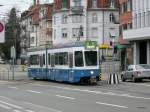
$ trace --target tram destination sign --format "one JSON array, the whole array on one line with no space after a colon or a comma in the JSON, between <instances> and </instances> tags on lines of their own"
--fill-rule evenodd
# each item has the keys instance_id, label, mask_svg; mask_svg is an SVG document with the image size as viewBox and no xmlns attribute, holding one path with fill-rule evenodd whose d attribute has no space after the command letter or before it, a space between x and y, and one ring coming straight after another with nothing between
<instances>
[{"instance_id":1,"label":"tram destination sign","mask_svg":"<svg viewBox=\"0 0 150 112\"><path fill-rule=\"evenodd\" d=\"M88 49L96 49L97 45L97 42L95 41L85 41L85 48Z\"/></svg>"}]
</instances>

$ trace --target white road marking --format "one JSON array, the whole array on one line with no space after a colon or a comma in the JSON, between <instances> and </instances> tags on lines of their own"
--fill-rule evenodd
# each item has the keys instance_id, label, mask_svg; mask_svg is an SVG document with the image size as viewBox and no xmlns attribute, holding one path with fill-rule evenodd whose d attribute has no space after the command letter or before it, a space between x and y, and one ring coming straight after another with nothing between
<instances>
[{"instance_id":1,"label":"white road marking","mask_svg":"<svg viewBox=\"0 0 150 112\"><path fill-rule=\"evenodd\" d=\"M22 112L19 110L13 110L13 112Z\"/></svg>"},{"instance_id":2,"label":"white road marking","mask_svg":"<svg viewBox=\"0 0 150 112\"><path fill-rule=\"evenodd\" d=\"M44 109L55 112L62 112L62 111L48 107L47 107L40 105L35 104L27 102L23 102L25 103L34 107L35 107L39 108Z\"/></svg>"},{"instance_id":3,"label":"white road marking","mask_svg":"<svg viewBox=\"0 0 150 112\"><path fill-rule=\"evenodd\" d=\"M129 107L119 105L111 104L108 103L96 102L97 104L109 106L113 107L122 108L127 108Z\"/></svg>"},{"instance_id":4,"label":"white road marking","mask_svg":"<svg viewBox=\"0 0 150 112\"><path fill-rule=\"evenodd\" d=\"M37 84L33 84L31 85L46 87L51 87L59 89L67 90L84 92L96 94L107 95L112 96L116 96L130 98L141 99L150 100L150 97L145 97L135 96L127 94L122 93L124 94L109 92L95 91L85 89L73 88L65 87L57 86L45 85Z\"/></svg>"},{"instance_id":5,"label":"white road marking","mask_svg":"<svg viewBox=\"0 0 150 112\"><path fill-rule=\"evenodd\" d=\"M75 98L71 97L64 96L60 95L56 95L57 97L64 98L72 100L75 100Z\"/></svg>"},{"instance_id":6,"label":"white road marking","mask_svg":"<svg viewBox=\"0 0 150 112\"><path fill-rule=\"evenodd\" d=\"M150 87L150 85L146 84L135 84L133 85L143 86Z\"/></svg>"},{"instance_id":7,"label":"white road marking","mask_svg":"<svg viewBox=\"0 0 150 112\"><path fill-rule=\"evenodd\" d=\"M0 99L0 103L2 103L6 105L10 106L17 109L23 109L23 108L17 105L16 105L2 101Z\"/></svg>"},{"instance_id":8,"label":"white road marking","mask_svg":"<svg viewBox=\"0 0 150 112\"><path fill-rule=\"evenodd\" d=\"M38 91L28 90L26 91L30 92L39 94L42 93Z\"/></svg>"},{"instance_id":9,"label":"white road marking","mask_svg":"<svg viewBox=\"0 0 150 112\"><path fill-rule=\"evenodd\" d=\"M0 103L0 107L6 109L10 109L12 108L5 105L1 104Z\"/></svg>"},{"instance_id":10,"label":"white road marking","mask_svg":"<svg viewBox=\"0 0 150 112\"><path fill-rule=\"evenodd\" d=\"M8 88L15 89L19 89L16 87L10 87Z\"/></svg>"},{"instance_id":11,"label":"white road marking","mask_svg":"<svg viewBox=\"0 0 150 112\"><path fill-rule=\"evenodd\" d=\"M24 110L27 112L34 112L36 111L28 110Z\"/></svg>"}]
</instances>

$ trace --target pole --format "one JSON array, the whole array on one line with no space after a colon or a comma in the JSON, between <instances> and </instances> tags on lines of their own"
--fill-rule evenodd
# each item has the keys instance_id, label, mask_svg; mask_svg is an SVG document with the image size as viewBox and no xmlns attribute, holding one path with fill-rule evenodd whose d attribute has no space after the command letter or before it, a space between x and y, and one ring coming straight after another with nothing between
<instances>
[{"instance_id":1,"label":"pole","mask_svg":"<svg viewBox=\"0 0 150 112\"><path fill-rule=\"evenodd\" d=\"M11 63L12 67L12 78L14 81L14 67L15 63L16 51L14 46L11 47L11 52L12 64Z\"/></svg>"},{"instance_id":2,"label":"pole","mask_svg":"<svg viewBox=\"0 0 150 112\"><path fill-rule=\"evenodd\" d=\"M14 79L14 68L15 58L13 56L13 65L12 76L13 81Z\"/></svg>"},{"instance_id":3,"label":"pole","mask_svg":"<svg viewBox=\"0 0 150 112\"><path fill-rule=\"evenodd\" d=\"M102 9L102 44L104 44L104 26L105 28L104 23L105 25L104 21L105 23L104 18L104 9ZM104 49L102 49L102 56L104 56Z\"/></svg>"}]
</instances>

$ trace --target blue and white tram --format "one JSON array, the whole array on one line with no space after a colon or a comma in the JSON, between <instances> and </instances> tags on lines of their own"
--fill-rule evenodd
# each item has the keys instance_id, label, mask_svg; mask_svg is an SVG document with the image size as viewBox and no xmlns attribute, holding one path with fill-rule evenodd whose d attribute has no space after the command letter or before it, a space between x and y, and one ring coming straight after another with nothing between
<instances>
[{"instance_id":1,"label":"blue and white tram","mask_svg":"<svg viewBox=\"0 0 150 112\"><path fill-rule=\"evenodd\" d=\"M97 82L99 79L100 72L99 63L98 48L90 50L84 48L86 47L83 46L71 46L69 47L53 48L29 51L28 53L29 59L28 76L31 78L38 79L42 79L60 81L72 83L76 83L80 82L89 83Z\"/></svg>"}]
</instances>

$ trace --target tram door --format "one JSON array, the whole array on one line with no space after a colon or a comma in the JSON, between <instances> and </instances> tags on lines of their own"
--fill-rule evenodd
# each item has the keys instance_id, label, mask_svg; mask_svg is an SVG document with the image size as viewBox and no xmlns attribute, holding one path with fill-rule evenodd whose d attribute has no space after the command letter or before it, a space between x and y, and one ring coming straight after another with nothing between
<instances>
[{"instance_id":1,"label":"tram door","mask_svg":"<svg viewBox=\"0 0 150 112\"><path fill-rule=\"evenodd\" d=\"M50 78L51 80L55 80L55 68L54 70L55 64L55 55L53 53L51 56L51 67L50 72L51 70L50 74Z\"/></svg>"},{"instance_id":2,"label":"tram door","mask_svg":"<svg viewBox=\"0 0 150 112\"><path fill-rule=\"evenodd\" d=\"M73 53L69 53L69 81L71 81L72 83L73 79L73 75L74 73L72 69L73 69Z\"/></svg>"},{"instance_id":3,"label":"tram door","mask_svg":"<svg viewBox=\"0 0 150 112\"><path fill-rule=\"evenodd\" d=\"M40 67L39 72L38 76L39 74L38 78L43 79L44 78L43 75L43 66L44 64L43 55L40 55Z\"/></svg>"}]
</instances>

